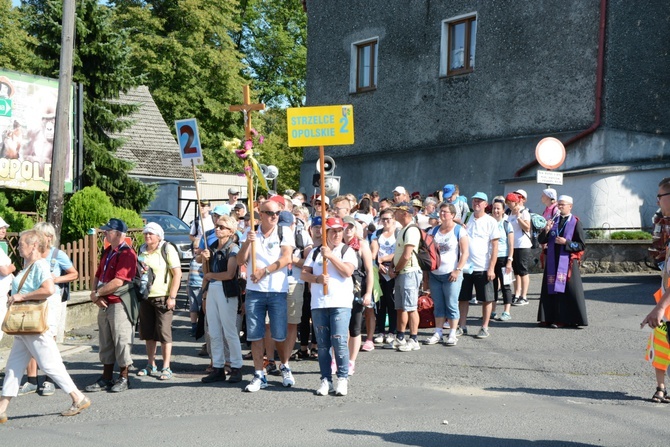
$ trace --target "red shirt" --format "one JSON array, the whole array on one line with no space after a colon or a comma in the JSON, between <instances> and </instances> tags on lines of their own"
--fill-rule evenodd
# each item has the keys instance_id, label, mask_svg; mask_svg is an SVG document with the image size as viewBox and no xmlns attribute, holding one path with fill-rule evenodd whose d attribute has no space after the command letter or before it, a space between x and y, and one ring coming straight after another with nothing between
<instances>
[{"instance_id":1,"label":"red shirt","mask_svg":"<svg viewBox=\"0 0 670 447\"><path fill-rule=\"evenodd\" d=\"M114 250L109 247L103 251L98 269L95 274L96 280L103 283L107 283L116 278L126 282L132 281L136 273L137 261L137 256L134 250L124 243ZM107 295L108 304L121 303L121 299L116 295Z\"/></svg>"}]
</instances>

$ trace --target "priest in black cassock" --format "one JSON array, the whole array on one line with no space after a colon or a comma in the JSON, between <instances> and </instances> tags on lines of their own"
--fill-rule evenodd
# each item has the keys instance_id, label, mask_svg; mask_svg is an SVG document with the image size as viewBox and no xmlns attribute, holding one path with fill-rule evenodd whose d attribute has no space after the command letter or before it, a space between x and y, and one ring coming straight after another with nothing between
<instances>
[{"instance_id":1,"label":"priest in black cassock","mask_svg":"<svg viewBox=\"0 0 670 447\"><path fill-rule=\"evenodd\" d=\"M587 326L588 322L583 287L579 270L579 260L584 251L586 235L578 218L572 214L573 200L571 196L563 195L558 198L557 206L560 214L557 219L548 221L547 225L538 236L538 241L542 244L547 244L546 263L543 279L538 314L538 319L540 326L556 328L567 327Z\"/></svg>"}]
</instances>

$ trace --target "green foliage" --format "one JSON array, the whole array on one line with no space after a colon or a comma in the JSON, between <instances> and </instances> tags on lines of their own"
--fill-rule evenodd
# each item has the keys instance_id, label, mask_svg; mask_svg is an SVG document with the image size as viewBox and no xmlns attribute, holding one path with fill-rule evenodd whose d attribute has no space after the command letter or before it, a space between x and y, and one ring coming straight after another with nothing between
<instances>
[{"instance_id":1,"label":"green foliage","mask_svg":"<svg viewBox=\"0 0 670 447\"><path fill-rule=\"evenodd\" d=\"M643 231L617 231L610 234L610 239L615 240L648 240L652 239L652 235L650 233Z\"/></svg>"},{"instance_id":2,"label":"green foliage","mask_svg":"<svg viewBox=\"0 0 670 447\"><path fill-rule=\"evenodd\" d=\"M277 181L277 191L282 191L289 189L299 190L300 168L303 158L303 152L301 148L289 148L287 142L288 142L286 117L286 110L271 109L264 112L256 122L260 123L259 128L259 132L266 137L263 144L254 148L254 152L258 152L258 158L260 162L264 164L277 166L279 173Z\"/></svg>"},{"instance_id":3,"label":"green foliage","mask_svg":"<svg viewBox=\"0 0 670 447\"><path fill-rule=\"evenodd\" d=\"M37 60L35 55L30 49L36 42L22 27L20 9L12 7L12 0L0 0L0 41L0 67L20 71L28 71L36 64Z\"/></svg>"},{"instance_id":4,"label":"green foliage","mask_svg":"<svg viewBox=\"0 0 670 447\"><path fill-rule=\"evenodd\" d=\"M592 229L586 231L587 235L588 238L593 239L603 239L605 234L604 230L600 229Z\"/></svg>"},{"instance_id":5,"label":"green foliage","mask_svg":"<svg viewBox=\"0 0 670 447\"><path fill-rule=\"evenodd\" d=\"M140 78L133 74L130 64L131 51L128 44L129 38L127 29L117 28L113 22L110 8L94 0L80 0L77 4L73 80L84 85L84 184L96 186L108 193L115 205L139 210L144 209L153 198L154 189L127 175L132 165L115 157L115 152L123 143L109 136L121 130L130 123L119 118L130 115L136 110L135 106L119 104L109 100L117 99L121 91L125 92L140 83ZM21 9L25 18L27 30L35 41L34 53L40 58L32 71L36 74L51 77L58 77L60 54L62 3L48 0L24 0Z\"/></svg>"},{"instance_id":6,"label":"green foliage","mask_svg":"<svg viewBox=\"0 0 670 447\"><path fill-rule=\"evenodd\" d=\"M123 220L127 225L129 229L134 229L143 228L144 222L142 218L138 213L133 210L126 209L118 207L113 207L112 213L111 217L117 218Z\"/></svg>"},{"instance_id":7,"label":"green foliage","mask_svg":"<svg viewBox=\"0 0 670 447\"><path fill-rule=\"evenodd\" d=\"M271 107L297 107L303 105L305 99L307 23L307 19L300 0L273 1L257 0L242 0L240 7L240 13L237 19L240 23L241 31L237 38L240 50L245 56L244 62L248 65L244 72L254 81L254 88L259 94L260 99Z\"/></svg>"},{"instance_id":8,"label":"green foliage","mask_svg":"<svg viewBox=\"0 0 670 447\"><path fill-rule=\"evenodd\" d=\"M113 217L114 212L114 208L109 197L98 187L92 186L86 187L72 195L72 197L65 203L63 214L63 225L61 233L61 239L62 243L72 242L81 238L85 235L90 228L96 228L107 222L110 217Z\"/></svg>"},{"instance_id":9,"label":"green foliage","mask_svg":"<svg viewBox=\"0 0 670 447\"><path fill-rule=\"evenodd\" d=\"M9 231L14 232L20 232L32 228L35 222L33 220L18 212L8 204L8 200L4 193L0 193L0 215L9 225Z\"/></svg>"}]
</instances>

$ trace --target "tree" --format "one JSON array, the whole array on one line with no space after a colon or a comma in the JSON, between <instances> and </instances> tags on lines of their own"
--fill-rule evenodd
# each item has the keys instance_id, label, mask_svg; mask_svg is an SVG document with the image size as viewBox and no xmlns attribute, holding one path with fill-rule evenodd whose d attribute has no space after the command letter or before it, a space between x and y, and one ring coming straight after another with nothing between
<instances>
[{"instance_id":1,"label":"tree","mask_svg":"<svg viewBox=\"0 0 670 447\"><path fill-rule=\"evenodd\" d=\"M132 87L139 85L140 78L133 74L130 65L130 53L127 30L116 28L112 21L112 10L94 0L80 0L77 4L77 12L73 80L84 85L84 184L97 186L109 195L115 205L136 210L143 210L153 198L155 187L144 184L128 176L133 164L116 158L115 152L124 142L113 138L113 134L123 129L130 122L118 118L129 116L136 110L135 106L114 103L121 91L126 92ZM27 30L36 43L34 50L39 60L32 69L35 74L51 77L58 77L60 50L62 2L50 0L24 0L21 9L25 17Z\"/></svg>"},{"instance_id":2,"label":"tree","mask_svg":"<svg viewBox=\"0 0 670 447\"><path fill-rule=\"evenodd\" d=\"M30 46L36 45L36 40L27 33L22 27L20 11L12 6L11 0L0 0L0 35L0 67L20 71L28 71L35 65L36 59L34 53L30 50Z\"/></svg>"},{"instance_id":3,"label":"tree","mask_svg":"<svg viewBox=\"0 0 670 447\"><path fill-rule=\"evenodd\" d=\"M240 5L239 21L241 30L236 39L239 49L245 56L244 61L247 65L245 72L254 82L254 88L258 93L261 100L271 107L298 107L304 104L305 94L307 40L306 25L306 15L300 0L273 1L255 0L243 0Z\"/></svg>"},{"instance_id":4,"label":"tree","mask_svg":"<svg viewBox=\"0 0 670 447\"><path fill-rule=\"evenodd\" d=\"M130 29L133 37L130 47L132 53L133 75L143 78L164 118L169 124L177 119L196 117L206 164L204 169L211 172L229 172L237 170L236 161L232 153L223 147L223 142L242 133L242 117L228 111L229 105L240 103L243 85L241 56L230 36L239 29L232 19L235 13L235 3L227 0L156 0L149 4L136 0L111 0L116 7L116 22L120 27Z\"/></svg>"}]
</instances>

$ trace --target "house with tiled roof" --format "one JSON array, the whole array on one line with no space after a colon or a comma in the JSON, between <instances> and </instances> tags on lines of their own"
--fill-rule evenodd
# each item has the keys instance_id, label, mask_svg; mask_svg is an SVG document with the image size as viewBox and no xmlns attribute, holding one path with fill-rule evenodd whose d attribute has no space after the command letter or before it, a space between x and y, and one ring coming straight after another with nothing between
<instances>
[{"instance_id":1,"label":"house with tiled roof","mask_svg":"<svg viewBox=\"0 0 670 447\"><path fill-rule=\"evenodd\" d=\"M129 118L133 124L115 136L124 140L123 146L117 150L117 157L135 164L130 172L131 176L140 180L145 183L158 185L156 196L148 208L154 210L166 210L179 216L179 201L182 197L184 190L194 190L193 172L191 168L182 166L179 146L166 123L146 86L140 86L125 93L121 93L118 102L124 104L136 104L140 108Z\"/></svg>"}]
</instances>

